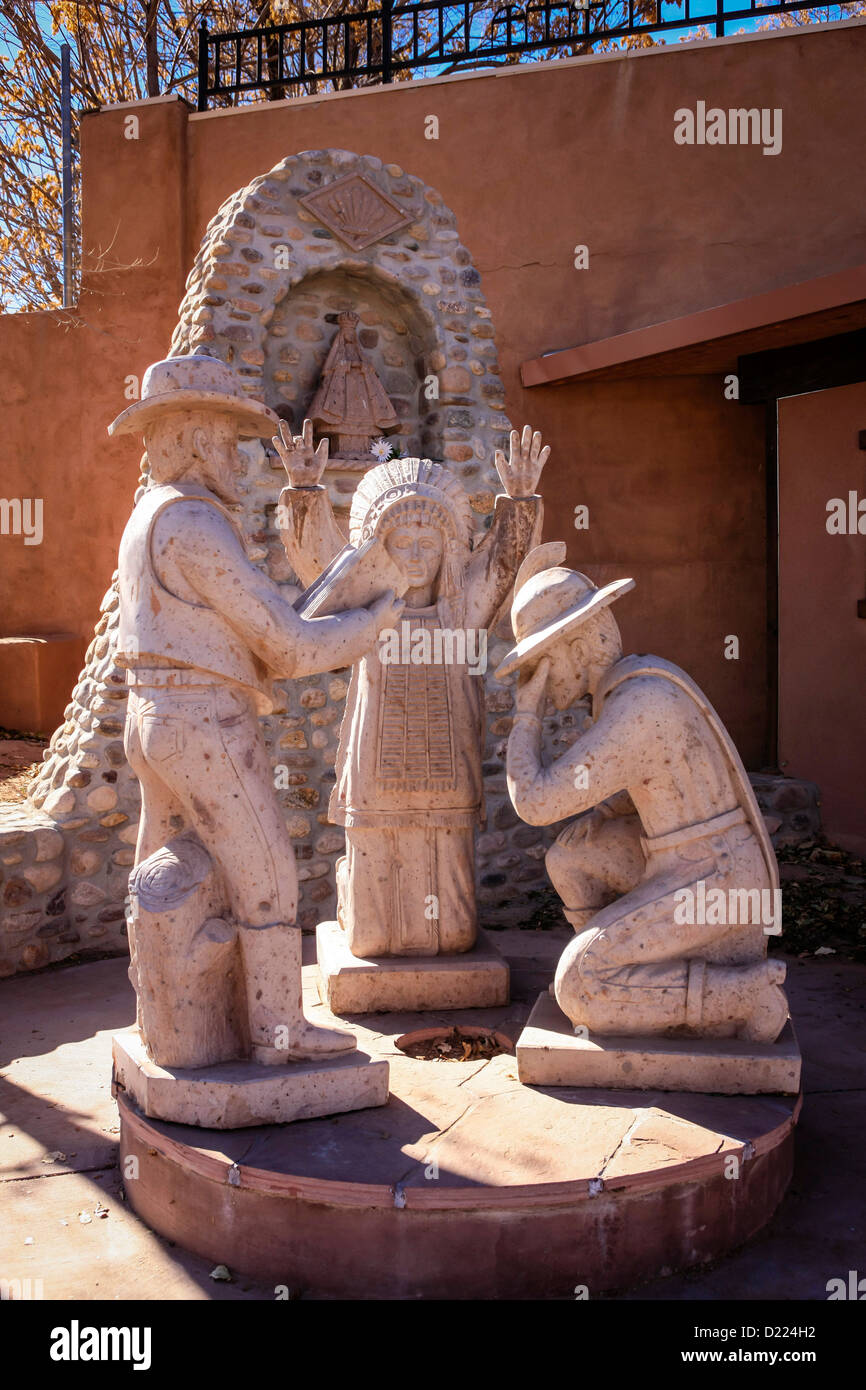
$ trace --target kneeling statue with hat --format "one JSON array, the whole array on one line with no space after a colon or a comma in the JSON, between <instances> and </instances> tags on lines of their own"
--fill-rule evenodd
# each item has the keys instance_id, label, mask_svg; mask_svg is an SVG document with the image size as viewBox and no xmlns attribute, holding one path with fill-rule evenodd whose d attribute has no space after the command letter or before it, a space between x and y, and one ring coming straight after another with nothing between
<instances>
[{"instance_id":1,"label":"kneeling statue with hat","mask_svg":"<svg viewBox=\"0 0 866 1390\"><path fill-rule=\"evenodd\" d=\"M518 575L511 619L518 642L495 673L498 680L520 671L516 716L508 742L507 781L515 810L528 824L548 825L576 815L547 852L546 867L577 935L559 961L552 990L561 1009L582 1034L734 1037L765 1044L777 1040L788 1018L783 962L767 959L767 933L779 933L778 873L773 849L741 759L715 710L691 678L673 663L651 655L626 656L610 605L635 585L625 578L598 588L585 576L562 566L566 546L555 542L532 550ZM564 754L545 767L541 755L543 710L548 696L560 712L587 698L592 708L588 726Z\"/></svg>"}]
</instances>

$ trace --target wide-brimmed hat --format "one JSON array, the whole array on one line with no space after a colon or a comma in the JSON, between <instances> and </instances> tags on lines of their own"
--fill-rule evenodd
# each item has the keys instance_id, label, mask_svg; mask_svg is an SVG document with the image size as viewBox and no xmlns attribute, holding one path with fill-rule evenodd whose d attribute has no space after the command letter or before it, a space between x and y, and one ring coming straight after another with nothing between
<instances>
[{"instance_id":1,"label":"wide-brimmed hat","mask_svg":"<svg viewBox=\"0 0 866 1390\"><path fill-rule=\"evenodd\" d=\"M266 406L241 394L230 368L219 359L205 355L188 355L159 361L149 366L143 378L141 398L126 409L107 427L110 436L141 432L153 418L170 410L187 409L206 409L229 415L235 420L241 437L272 437L279 425L278 416Z\"/></svg>"},{"instance_id":2,"label":"wide-brimmed hat","mask_svg":"<svg viewBox=\"0 0 866 1390\"><path fill-rule=\"evenodd\" d=\"M517 591L512 607L512 624L517 642L494 673L497 680L502 680L530 660L537 661L558 641L635 586L635 580L628 578L615 580L599 588L585 574L560 566L554 566L532 574ZM544 546L537 548L543 561L543 553L551 548Z\"/></svg>"}]
</instances>

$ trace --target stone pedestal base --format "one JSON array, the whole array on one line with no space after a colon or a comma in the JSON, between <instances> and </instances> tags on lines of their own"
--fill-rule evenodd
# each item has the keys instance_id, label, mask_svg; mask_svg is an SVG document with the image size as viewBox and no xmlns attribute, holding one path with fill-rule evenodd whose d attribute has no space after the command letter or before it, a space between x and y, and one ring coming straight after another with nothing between
<instances>
[{"instance_id":1,"label":"stone pedestal base","mask_svg":"<svg viewBox=\"0 0 866 1390\"><path fill-rule=\"evenodd\" d=\"M497 1007L507 1003L509 996L509 966L482 931L472 951L457 955L386 957L362 959L350 953L344 932L336 921L321 922L317 929L320 998L334 1014L343 1014L442 1010Z\"/></svg>"},{"instance_id":2,"label":"stone pedestal base","mask_svg":"<svg viewBox=\"0 0 866 1390\"><path fill-rule=\"evenodd\" d=\"M798 1094L800 1085L801 1056L790 1019L778 1041L772 1044L751 1043L740 1039L675 1039L623 1036L575 1036L573 1026L547 991L540 995L518 1040L516 1049L519 1080L528 1085L737 1094Z\"/></svg>"},{"instance_id":3,"label":"stone pedestal base","mask_svg":"<svg viewBox=\"0 0 866 1390\"><path fill-rule=\"evenodd\" d=\"M136 1028L116 1034L113 1039L115 1082L118 1091L126 1092L146 1117L220 1130L294 1121L386 1105L389 1093L389 1061L358 1050L317 1061L289 1062L282 1066L264 1066L245 1061L229 1062L201 1069L165 1069L155 1064L148 1056Z\"/></svg>"}]
</instances>

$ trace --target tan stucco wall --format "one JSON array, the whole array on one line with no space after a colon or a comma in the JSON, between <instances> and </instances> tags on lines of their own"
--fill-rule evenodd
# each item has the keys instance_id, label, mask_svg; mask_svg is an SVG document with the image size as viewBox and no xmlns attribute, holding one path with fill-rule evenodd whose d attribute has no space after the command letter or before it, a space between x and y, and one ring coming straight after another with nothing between
<instances>
[{"instance_id":1,"label":"tan stucco wall","mask_svg":"<svg viewBox=\"0 0 866 1390\"><path fill-rule=\"evenodd\" d=\"M866 104L862 76L866 26L857 23L804 32L700 44L614 58L551 64L198 116L171 99L103 111L82 120L83 216L86 274L78 321L56 313L0 319L0 363L12 401L4 425L4 494L45 498L44 545L25 549L18 538L2 537L3 635L63 629L87 636L112 570L139 471L136 446L107 440L104 426L124 405L124 379L167 351L188 269L207 223L224 198L293 151L334 146L367 153L402 166L441 192L479 269L495 327L508 416L543 428L554 450L547 481L547 534L567 537L570 559L596 576L632 572L640 585L620 607L628 644L679 659L706 686L752 766L761 761L765 717L764 457L762 411L724 400L720 377L686 377L526 390L519 385L518 364L535 354L623 331L856 264L866 249L861 190L855 177ZM752 147L682 147L673 143L674 110L702 100L711 105L783 108L783 151L773 158ZM590 530L575 533L571 516L579 501L590 506ZM724 660L724 637L740 636L740 662ZM590 270L573 269L573 247L589 246ZM424 139L427 115L439 117L439 140ZM139 119L139 140L123 138L128 116Z\"/></svg>"},{"instance_id":2,"label":"tan stucco wall","mask_svg":"<svg viewBox=\"0 0 866 1390\"><path fill-rule=\"evenodd\" d=\"M859 446L860 431L866 430L866 382L786 399L779 402L780 629L779 634L780 694L779 756L785 773L815 781L820 787L825 830L843 846L866 857L866 619L858 617L858 602L866 598L866 539L863 534L833 534L826 531L830 499L866 499L866 454Z\"/></svg>"},{"instance_id":3,"label":"tan stucco wall","mask_svg":"<svg viewBox=\"0 0 866 1390\"><path fill-rule=\"evenodd\" d=\"M136 447L109 442L105 427L124 406L124 380L132 372L140 377L148 362L165 354L187 270L181 264L182 152L187 110L176 101L140 108L140 141L124 140L122 112L108 112L82 120L82 233L86 270L78 310L0 316L0 368L4 385L0 449L3 497L42 497L44 505L44 539L42 545L25 547L21 538L0 537L0 636L41 634L61 630L88 637L98 616L98 604L114 569L120 535L131 508L138 475Z\"/></svg>"}]
</instances>

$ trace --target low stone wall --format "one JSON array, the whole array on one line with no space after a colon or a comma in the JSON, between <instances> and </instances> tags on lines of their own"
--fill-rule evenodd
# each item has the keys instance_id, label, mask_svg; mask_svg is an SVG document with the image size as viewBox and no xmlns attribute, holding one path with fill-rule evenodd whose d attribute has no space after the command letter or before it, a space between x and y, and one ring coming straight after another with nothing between
<instances>
[{"instance_id":1,"label":"low stone wall","mask_svg":"<svg viewBox=\"0 0 866 1390\"><path fill-rule=\"evenodd\" d=\"M103 844L77 845L67 823L56 821L28 803L0 807L0 976L36 969L84 950L124 954L127 949L124 902L128 867L120 873ZM113 892L99 884L111 878L114 873Z\"/></svg>"},{"instance_id":2,"label":"low stone wall","mask_svg":"<svg viewBox=\"0 0 866 1390\"><path fill-rule=\"evenodd\" d=\"M129 872L134 860L140 804L139 785L128 767L122 746L127 688L123 671L115 666L112 655L118 618L116 589L112 588L103 599L101 616L86 655L86 664L65 712L65 722L54 734L26 803L0 806L0 976L41 967L81 951L126 952L125 905Z\"/></svg>"},{"instance_id":3,"label":"low stone wall","mask_svg":"<svg viewBox=\"0 0 866 1390\"><path fill-rule=\"evenodd\" d=\"M76 946L78 935L73 933L65 913L66 903L64 839L52 819L24 803L0 805L0 872L2 876L2 908L0 912L0 974L8 975L18 970L29 970L69 954Z\"/></svg>"},{"instance_id":4,"label":"low stone wall","mask_svg":"<svg viewBox=\"0 0 866 1390\"><path fill-rule=\"evenodd\" d=\"M771 774L750 774L750 780L776 848L799 843L817 836L821 829L820 794L818 786L812 782Z\"/></svg>"}]
</instances>

